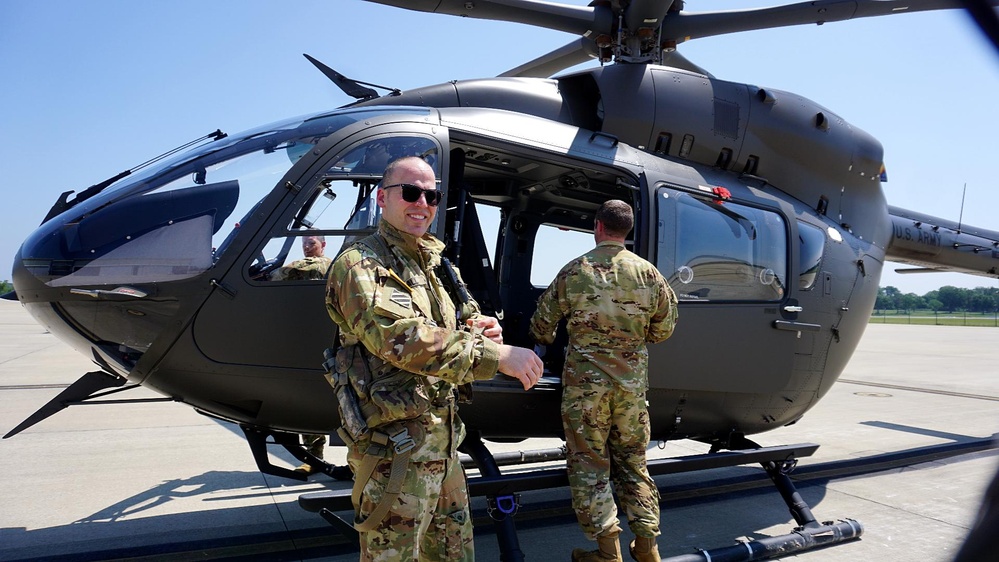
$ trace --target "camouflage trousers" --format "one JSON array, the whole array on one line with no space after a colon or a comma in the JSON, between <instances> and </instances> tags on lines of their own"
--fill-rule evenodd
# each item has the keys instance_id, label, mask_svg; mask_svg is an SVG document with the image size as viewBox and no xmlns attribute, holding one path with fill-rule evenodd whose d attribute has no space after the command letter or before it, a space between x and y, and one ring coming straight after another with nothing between
<instances>
[{"instance_id":1,"label":"camouflage trousers","mask_svg":"<svg viewBox=\"0 0 999 562\"><path fill-rule=\"evenodd\" d=\"M473 531L464 471L456 458L422 462L410 462L402 491L380 524L371 531L360 533L361 562L415 561L474 561ZM375 509L383 495L390 476L391 457L379 463L371 478L362 490L360 516L364 518ZM363 455L350 449L347 460L352 470L357 471Z\"/></svg>"},{"instance_id":2,"label":"camouflage trousers","mask_svg":"<svg viewBox=\"0 0 999 562\"><path fill-rule=\"evenodd\" d=\"M323 458L324 447L327 439L325 434L301 434L301 440L304 447L311 453L320 458Z\"/></svg>"},{"instance_id":3,"label":"camouflage trousers","mask_svg":"<svg viewBox=\"0 0 999 562\"><path fill-rule=\"evenodd\" d=\"M615 490L633 534L645 537L657 537L660 533L659 493L647 470L646 449L650 439L650 428L645 394L625 390L608 381L604 384L586 384L564 387L561 408L563 424L566 435L568 473L573 508L584 533L592 539L619 526L618 509L614 497Z\"/></svg>"}]
</instances>

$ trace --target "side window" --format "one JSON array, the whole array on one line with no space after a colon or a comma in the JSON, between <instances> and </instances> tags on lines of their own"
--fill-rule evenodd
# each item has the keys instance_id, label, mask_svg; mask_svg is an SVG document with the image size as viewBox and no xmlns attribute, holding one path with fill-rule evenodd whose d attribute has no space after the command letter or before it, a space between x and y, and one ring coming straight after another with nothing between
<instances>
[{"instance_id":1,"label":"side window","mask_svg":"<svg viewBox=\"0 0 999 562\"><path fill-rule=\"evenodd\" d=\"M785 297L787 278L787 228L784 219L777 213L728 201L723 202L661 188L658 195L658 241L657 264L681 300L690 301L779 301Z\"/></svg>"},{"instance_id":2,"label":"side window","mask_svg":"<svg viewBox=\"0 0 999 562\"><path fill-rule=\"evenodd\" d=\"M309 195L289 219L284 234L271 238L249 268L249 276L256 281L324 281L326 272L333 259L345 248L358 239L376 230L381 211L376 202L377 187L388 163L398 158L410 156L420 156L434 167L437 178L441 176L438 144L430 138L414 136L377 137L358 144L333 159L333 163L315 185L309 189Z\"/></svg>"},{"instance_id":3,"label":"side window","mask_svg":"<svg viewBox=\"0 0 999 562\"><path fill-rule=\"evenodd\" d=\"M295 216L288 228L289 231L307 230L340 231L373 231L376 227L381 212L375 201L376 183L371 182L329 177L322 181L311 197Z\"/></svg>"},{"instance_id":4,"label":"side window","mask_svg":"<svg viewBox=\"0 0 999 562\"><path fill-rule=\"evenodd\" d=\"M532 286L546 288L554 279L563 266L580 255L590 250L594 245L593 233L570 230L543 223L538 229L532 262L530 278Z\"/></svg>"},{"instance_id":5,"label":"side window","mask_svg":"<svg viewBox=\"0 0 999 562\"><path fill-rule=\"evenodd\" d=\"M798 222L798 231L800 245L799 258L799 289L808 291L814 287L819 272L824 251L825 235L821 228L799 221Z\"/></svg>"},{"instance_id":6,"label":"side window","mask_svg":"<svg viewBox=\"0 0 999 562\"><path fill-rule=\"evenodd\" d=\"M499 207L482 204L475 204L476 211L479 221L490 263L496 263L496 248L499 235L501 215Z\"/></svg>"}]
</instances>

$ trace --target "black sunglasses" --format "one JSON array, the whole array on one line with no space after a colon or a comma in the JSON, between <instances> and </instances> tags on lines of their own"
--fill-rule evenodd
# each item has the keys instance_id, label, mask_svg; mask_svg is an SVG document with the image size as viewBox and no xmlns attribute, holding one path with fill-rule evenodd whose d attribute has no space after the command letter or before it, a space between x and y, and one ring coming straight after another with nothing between
<instances>
[{"instance_id":1,"label":"black sunglasses","mask_svg":"<svg viewBox=\"0 0 999 562\"><path fill-rule=\"evenodd\" d=\"M402 187L402 196L405 201L411 203L417 202L422 194L424 195L427 205L433 207L437 206L440 202L443 194L437 189L424 189L412 184L404 183L399 183L381 187L385 189L396 187Z\"/></svg>"}]
</instances>

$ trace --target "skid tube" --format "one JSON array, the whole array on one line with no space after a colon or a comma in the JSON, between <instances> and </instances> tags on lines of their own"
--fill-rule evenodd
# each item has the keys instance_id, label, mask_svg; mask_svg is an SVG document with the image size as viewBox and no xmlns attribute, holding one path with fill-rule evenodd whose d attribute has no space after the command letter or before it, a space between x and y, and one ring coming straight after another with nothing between
<instances>
[{"instance_id":1,"label":"skid tube","mask_svg":"<svg viewBox=\"0 0 999 562\"><path fill-rule=\"evenodd\" d=\"M761 560L831 545L858 538L863 533L863 525L853 520L819 523L797 491L788 475L795 468L798 458L810 456L819 448L816 444L805 444L759 447L743 438L738 449L680 457L650 460L647 465L651 475L655 476L758 463L762 465L777 488L799 526L786 535L744 542L731 546L662 559L668 562L727 562ZM470 432L461 448L479 469L480 476L468 479L469 496L487 497L503 562L521 562L526 558L520 547L513 520L520 505L519 492L569 486L565 467L534 470L504 475L500 473L496 460L476 433ZM307 511L320 513L334 527L354 542L357 538L356 531L334 511L352 510L349 488L302 494L298 504Z\"/></svg>"},{"instance_id":2,"label":"skid tube","mask_svg":"<svg viewBox=\"0 0 999 562\"><path fill-rule=\"evenodd\" d=\"M798 525L791 533L778 536L739 542L735 545L661 559L665 562L744 562L766 560L828 546L859 538L863 532L863 526L858 520L846 519L836 522L829 521L820 523L816 520L807 504L796 490L793 482L788 475L795 468L797 459L786 459L782 461L766 461L761 464L776 487Z\"/></svg>"}]
</instances>

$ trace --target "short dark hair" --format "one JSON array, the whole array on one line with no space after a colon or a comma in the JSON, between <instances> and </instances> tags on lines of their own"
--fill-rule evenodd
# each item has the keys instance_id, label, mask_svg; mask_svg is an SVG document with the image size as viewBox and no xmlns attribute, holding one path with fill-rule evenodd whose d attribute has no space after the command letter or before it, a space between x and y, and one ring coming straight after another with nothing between
<instances>
[{"instance_id":1,"label":"short dark hair","mask_svg":"<svg viewBox=\"0 0 999 562\"><path fill-rule=\"evenodd\" d=\"M618 237L624 237L632 230L634 223L634 218L631 206L621 200L613 199L615 200L609 200L602 204L595 215L595 221L601 222L608 233Z\"/></svg>"}]
</instances>

